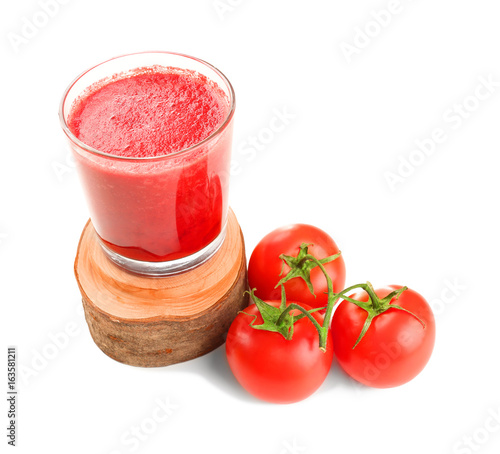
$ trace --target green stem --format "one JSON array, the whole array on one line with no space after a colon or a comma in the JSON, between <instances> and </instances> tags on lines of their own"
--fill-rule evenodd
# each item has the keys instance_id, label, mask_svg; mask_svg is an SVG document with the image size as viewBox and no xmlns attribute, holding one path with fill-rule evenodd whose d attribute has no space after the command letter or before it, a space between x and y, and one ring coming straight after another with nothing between
<instances>
[{"instance_id":1,"label":"green stem","mask_svg":"<svg viewBox=\"0 0 500 454\"><path fill-rule=\"evenodd\" d=\"M345 294L350 292L358 288L363 288L364 284L357 284L347 288L336 294L335 293L333 299L332 297L331 305L327 306L327 309L325 313L324 326L329 326L331 319L333 310L339 299L351 300L351 298L346 297Z\"/></svg>"},{"instance_id":2,"label":"green stem","mask_svg":"<svg viewBox=\"0 0 500 454\"><path fill-rule=\"evenodd\" d=\"M311 313L301 306L295 303L292 303L286 307L286 308L281 314L277 321L278 326L283 322L287 314L289 314L292 310L296 309L303 313L313 324L316 328L321 338L321 333L323 328L318 322L312 315Z\"/></svg>"},{"instance_id":3,"label":"green stem","mask_svg":"<svg viewBox=\"0 0 500 454\"><path fill-rule=\"evenodd\" d=\"M311 254L307 254L304 259L310 260L318 266L324 275L327 282L328 298L327 307L321 329L318 330L320 341L320 349L325 350L326 348L327 335L334 307L340 298L344 296L344 294L352 291L357 288L362 288L366 287L366 284L357 284L343 290L336 295L333 291L333 284L331 279L323 265L320 261Z\"/></svg>"},{"instance_id":4,"label":"green stem","mask_svg":"<svg viewBox=\"0 0 500 454\"><path fill-rule=\"evenodd\" d=\"M328 297L327 308L325 315L324 322L323 326L325 326L325 322L327 318L331 313L333 309L333 305L332 301L335 299L335 295L333 291L333 284L331 279L323 265L320 261L311 254L307 254L304 258L310 260L318 266L326 278L327 284Z\"/></svg>"},{"instance_id":5,"label":"green stem","mask_svg":"<svg viewBox=\"0 0 500 454\"><path fill-rule=\"evenodd\" d=\"M368 294L375 312L378 312L381 307L380 300L377 296L374 289L372 283L368 282L362 286L363 290Z\"/></svg>"}]
</instances>

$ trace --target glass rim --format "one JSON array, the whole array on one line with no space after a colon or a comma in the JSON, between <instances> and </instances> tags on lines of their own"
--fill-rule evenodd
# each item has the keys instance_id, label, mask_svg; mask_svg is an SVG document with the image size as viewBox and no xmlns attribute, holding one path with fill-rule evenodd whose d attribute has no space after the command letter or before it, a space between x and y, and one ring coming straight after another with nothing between
<instances>
[{"instance_id":1,"label":"glass rim","mask_svg":"<svg viewBox=\"0 0 500 454\"><path fill-rule=\"evenodd\" d=\"M75 78L69 85L64 92L59 107L59 117L62 128L69 140L90 153L118 160L129 161L153 161L178 156L196 149L204 145L223 132L229 124L234 114L235 108L235 94L232 85L226 76L217 68L204 60L185 54L167 51L143 51L119 55L101 62L84 71ZM64 105L71 90L80 79L94 69L102 65L115 60L136 55L143 55L146 54L163 54L172 55L189 59L198 62L212 70L224 81L229 91L229 110L220 126L207 137L201 141L191 146L171 153L158 156L136 157L120 156L98 150L88 145L75 136L68 126L64 113Z\"/></svg>"}]
</instances>

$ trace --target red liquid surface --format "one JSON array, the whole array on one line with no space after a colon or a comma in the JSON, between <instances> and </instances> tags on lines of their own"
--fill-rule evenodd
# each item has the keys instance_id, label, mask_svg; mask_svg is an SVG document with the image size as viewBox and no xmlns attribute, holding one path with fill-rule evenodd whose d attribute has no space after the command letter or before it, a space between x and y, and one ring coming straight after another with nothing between
<instances>
[{"instance_id":1,"label":"red liquid surface","mask_svg":"<svg viewBox=\"0 0 500 454\"><path fill-rule=\"evenodd\" d=\"M67 121L69 128L77 138L94 149L118 157L159 159L118 159L76 150L78 166L96 231L107 246L120 254L133 259L147 261L161 261L177 259L195 253L213 241L221 231L227 211L227 178L229 167L231 135L230 126L204 144L189 151L174 153L198 144L217 130L227 117L230 109L227 96L216 84L200 74L175 68L144 68L127 77L117 75L112 80L94 85L75 101Z\"/></svg>"}]
</instances>

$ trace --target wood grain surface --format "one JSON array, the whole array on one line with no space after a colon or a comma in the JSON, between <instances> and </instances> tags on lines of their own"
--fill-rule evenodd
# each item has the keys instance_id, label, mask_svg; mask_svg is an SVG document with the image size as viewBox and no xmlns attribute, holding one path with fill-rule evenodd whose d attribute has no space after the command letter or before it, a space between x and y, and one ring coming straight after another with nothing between
<instances>
[{"instance_id":1,"label":"wood grain surface","mask_svg":"<svg viewBox=\"0 0 500 454\"><path fill-rule=\"evenodd\" d=\"M226 238L217 253L205 263L184 273L166 277L144 277L127 272L116 265L105 256L96 233L90 221L86 225L81 237L75 262L75 275L81 292L85 316L92 337L101 350L113 359L130 365L146 367L164 366L192 359L207 353L224 343L227 331L237 312L248 305L248 295L244 294L246 287L246 262L243 235L234 214L230 209L228 216Z\"/></svg>"}]
</instances>

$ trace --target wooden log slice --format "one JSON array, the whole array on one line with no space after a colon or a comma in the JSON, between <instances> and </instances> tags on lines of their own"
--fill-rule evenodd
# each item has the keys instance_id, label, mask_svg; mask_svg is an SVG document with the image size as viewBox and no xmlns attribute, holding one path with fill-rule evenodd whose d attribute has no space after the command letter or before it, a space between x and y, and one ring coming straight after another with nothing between
<instances>
[{"instance_id":1,"label":"wooden log slice","mask_svg":"<svg viewBox=\"0 0 500 454\"><path fill-rule=\"evenodd\" d=\"M85 316L93 340L104 353L117 361L135 366L150 367L170 365L198 357L207 353L224 343L227 331L238 311L248 306L248 295L244 294L246 287L246 262L243 236L234 213L229 210L226 237L218 252L205 263L182 274L165 277L144 277L129 273L117 266L106 257L90 220L85 226L80 241L75 262L75 275L81 292Z\"/></svg>"}]
</instances>

